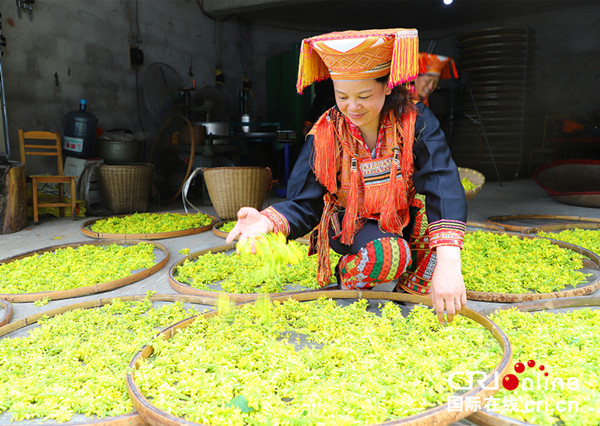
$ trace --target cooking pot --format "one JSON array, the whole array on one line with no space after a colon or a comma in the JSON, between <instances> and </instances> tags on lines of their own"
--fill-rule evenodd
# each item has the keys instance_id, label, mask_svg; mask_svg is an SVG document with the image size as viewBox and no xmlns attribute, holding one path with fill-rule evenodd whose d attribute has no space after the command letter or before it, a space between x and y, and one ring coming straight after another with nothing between
<instances>
[{"instance_id":1,"label":"cooking pot","mask_svg":"<svg viewBox=\"0 0 600 426\"><path fill-rule=\"evenodd\" d=\"M204 139L204 144L209 145L213 144L218 145L225 145L229 143L230 129L229 122L198 122L193 125L197 127L202 126L206 131L206 136Z\"/></svg>"},{"instance_id":2,"label":"cooking pot","mask_svg":"<svg viewBox=\"0 0 600 426\"><path fill-rule=\"evenodd\" d=\"M106 164L120 164L135 163L140 161L140 142L138 141L99 140L96 142L96 153L99 157L103 158Z\"/></svg>"},{"instance_id":3,"label":"cooking pot","mask_svg":"<svg viewBox=\"0 0 600 426\"><path fill-rule=\"evenodd\" d=\"M198 123L193 123L196 125L200 125L205 126L207 135L213 135L226 136L230 135L229 122L200 122Z\"/></svg>"}]
</instances>

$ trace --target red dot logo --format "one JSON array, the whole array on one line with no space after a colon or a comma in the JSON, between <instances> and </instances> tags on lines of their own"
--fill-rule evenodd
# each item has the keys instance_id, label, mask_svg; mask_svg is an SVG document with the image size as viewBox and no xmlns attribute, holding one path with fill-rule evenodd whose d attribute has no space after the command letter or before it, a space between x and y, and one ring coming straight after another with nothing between
<instances>
[{"instance_id":1,"label":"red dot logo","mask_svg":"<svg viewBox=\"0 0 600 426\"><path fill-rule=\"evenodd\" d=\"M514 374L507 374L503 379L502 384L505 389L509 390L513 390L517 388L519 384L519 378ZM517 362L513 368L516 374L520 374L524 372L526 368L522 362ZM527 360L527 367L532 368L536 366L536 362L533 360ZM543 372L544 376L548 376L548 372L544 372L545 366L543 365L539 365L539 370Z\"/></svg>"},{"instance_id":2,"label":"red dot logo","mask_svg":"<svg viewBox=\"0 0 600 426\"><path fill-rule=\"evenodd\" d=\"M519 380L516 375L512 374L507 374L503 379L502 384L505 389L509 390L513 390L517 388L519 384ZM516 370L516 365L515 368Z\"/></svg>"}]
</instances>

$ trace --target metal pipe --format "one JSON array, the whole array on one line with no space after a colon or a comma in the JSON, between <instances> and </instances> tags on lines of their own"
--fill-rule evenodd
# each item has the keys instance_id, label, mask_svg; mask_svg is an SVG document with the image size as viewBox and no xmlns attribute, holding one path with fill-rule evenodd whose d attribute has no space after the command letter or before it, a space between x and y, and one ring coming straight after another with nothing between
<instances>
[{"instance_id":1,"label":"metal pipe","mask_svg":"<svg viewBox=\"0 0 600 426\"><path fill-rule=\"evenodd\" d=\"M2 113L2 124L4 136L5 152L10 159L10 147L8 129L7 115L5 94L3 73L2 68L2 47L6 45L5 41L5 37L1 34L2 26L2 16L0 12L0 94L0 98Z\"/></svg>"}]
</instances>

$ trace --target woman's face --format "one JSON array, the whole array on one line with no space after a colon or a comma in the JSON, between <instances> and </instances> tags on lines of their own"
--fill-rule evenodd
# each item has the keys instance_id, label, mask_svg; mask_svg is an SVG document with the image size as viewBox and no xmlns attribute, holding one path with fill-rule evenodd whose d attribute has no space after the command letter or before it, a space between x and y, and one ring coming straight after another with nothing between
<instances>
[{"instance_id":1,"label":"woman's face","mask_svg":"<svg viewBox=\"0 0 600 426\"><path fill-rule=\"evenodd\" d=\"M415 82L415 86L417 94L423 99L427 98L437 89L440 78L440 76L431 74L423 74L418 76Z\"/></svg>"},{"instance_id":2,"label":"woman's face","mask_svg":"<svg viewBox=\"0 0 600 426\"><path fill-rule=\"evenodd\" d=\"M336 103L340 111L354 124L362 131L367 130L379 129L380 116L385 100L386 95L391 94L391 89L385 84L377 82L374 78L367 80L341 80L333 81Z\"/></svg>"}]
</instances>

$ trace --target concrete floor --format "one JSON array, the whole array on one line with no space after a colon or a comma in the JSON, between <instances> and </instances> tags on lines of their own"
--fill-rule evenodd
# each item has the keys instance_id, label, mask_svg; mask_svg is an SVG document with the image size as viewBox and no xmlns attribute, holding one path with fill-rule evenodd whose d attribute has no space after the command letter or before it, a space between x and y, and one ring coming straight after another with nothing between
<instances>
[{"instance_id":1,"label":"concrete floor","mask_svg":"<svg viewBox=\"0 0 600 426\"><path fill-rule=\"evenodd\" d=\"M600 218L600 209L567 205L559 203L550 197L531 179L521 179L501 183L495 182L486 183L476 197L468 202L468 222L484 222L488 217L499 215L530 214L563 215ZM137 282L115 290L93 295L53 301L42 307L35 307L33 303L13 303L14 319L19 319L44 310L101 297L112 297L126 295L144 294L151 289L158 293L177 294L170 286L168 280L169 267L183 258L179 251L187 247L192 252L215 246L224 244L224 240L210 231L199 234L174 238L159 240L170 252L169 264L157 273ZM23 230L10 234L0 235L0 260L36 249L62 244L93 240L80 233L81 223L94 217L79 218L73 222L67 218L44 217L36 226L31 220ZM183 205L180 201L167 206L151 206L150 211L184 212ZM487 310L496 305L487 302L469 301L467 307ZM197 206L204 213L216 215L213 206ZM273 203L280 199L270 198L266 204Z\"/></svg>"},{"instance_id":2,"label":"concrete floor","mask_svg":"<svg viewBox=\"0 0 600 426\"><path fill-rule=\"evenodd\" d=\"M468 203L469 210L468 217L469 222L484 222L488 217L499 215L530 214L563 215L600 218L600 209L566 205L557 202L551 198L531 179L522 179L502 183L494 182L487 182L478 195ZM170 252L169 264L157 273L137 282L115 290L93 295L53 301L42 307L37 307L32 303L13 303L14 312L13 321L43 311L75 303L100 298L144 294L151 289L158 293L177 294L170 286L168 280L169 267L184 257L178 251L184 248L189 248L191 252L224 244L224 240L209 231L202 234L159 240ZM66 218L45 217L41 219L39 224L35 225L30 221L27 227L13 234L0 235L0 260L33 250L61 244L92 240L80 232L81 223L94 217L80 218L73 222ZM467 307L484 312L492 310L502 304L477 301L469 301ZM184 212L182 202L163 207L151 206L150 211ZM215 211L212 206L200 206L202 212L215 215ZM453 425L472 425L469 421L463 420ZM213 308L208 306L196 308L201 310ZM266 204L279 200L270 199ZM599 290L593 295L600 295Z\"/></svg>"}]
</instances>

